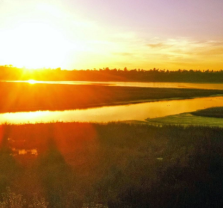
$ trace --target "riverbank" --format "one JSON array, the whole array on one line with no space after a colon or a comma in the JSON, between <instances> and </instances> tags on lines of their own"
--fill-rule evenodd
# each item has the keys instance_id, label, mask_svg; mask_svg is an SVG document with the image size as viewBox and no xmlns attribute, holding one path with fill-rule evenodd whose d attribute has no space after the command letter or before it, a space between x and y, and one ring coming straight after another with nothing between
<instances>
[{"instance_id":1,"label":"riverbank","mask_svg":"<svg viewBox=\"0 0 223 208\"><path fill-rule=\"evenodd\" d=\"M221 207L223 201L221 196L223 188L222 180L223 162L223 128L165 126L159 127L137 124L112 123L106 124L82 123L55 123L51 124L0 125L1 144L0 149L0 192L5 193L6 187L10 187L11 191L21 195L28 203L35 195L51 207L76 207L81 208L92 205L112 208L135 207L155 207L159 208L176 207Z\"/></svg>"},{"instance_id":2,"label":"riverbank","mask_svg":"<svg viewBox=\"0 0 223 208\"><path fill-rule=\"evenodd\" d=\"M219 127L223 128L223 122L222 118L219 117L203 116L196 114L194 113L196 112L193 112L189 113L185 113L174 115L157 118L149 119L147 119L147 124L152 125L156 125L160 126L165 125L187 126L194 126Z\"/></svg>"},{"instance_id":3,"label":"riverbank","mask_svg":"<svg viewBox=\"0 0 223 208\"><path fill-rule=\"evenodd\" d=\"M207 117L219 118L223 118L223 107L212 107L214 108L209 108L192 112L192 114L196 116Z\"/></svg>"},{"instance_id":4,"label":"riverbank","mask_svg":"<svg viewBox=\"0 0 223 208\"><path fill-rule=\"evenodd\" d=\"M26 111L49 110L54 111L59 110L83 109L103 106L118 105L164 100L175 99L184 99L198 97L202 97L222 95L223 94L223 90L212 90L168 88L151 88L125 87L109 86L87 85L75 85L45 84L14 83L13 83L0 83L1 94L0 99L0 112L19 112Z\"/></svg>"}]
</instances>

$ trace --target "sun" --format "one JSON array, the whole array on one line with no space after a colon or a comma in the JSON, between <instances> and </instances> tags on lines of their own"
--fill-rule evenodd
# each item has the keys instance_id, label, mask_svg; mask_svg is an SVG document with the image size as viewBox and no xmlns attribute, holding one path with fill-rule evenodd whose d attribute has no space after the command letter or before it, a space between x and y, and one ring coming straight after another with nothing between
<instances>
[{"instance_id":1,"label":"sun","mask_svg":"<svg viewBox=\"0 0 223 208\"><path fill-rule=\"evenodd\" d=\"M41 1L27 1L27 8L23 8L25 12L20 12L17 8L9 13L5 11L6 17L10 16L10 18L6 18L0 21L0 65L12 65L19 68L34 69L50 68L75 69L90 67L97 64L98 56L102 61L101 54L104 54L104 44L100 45L100 38L104 36L100 34L101 30L95 22L86 20L85 17L70 12L69 8L59 1L53 1L52 3Z\"/></svg>"},{"instance_id":2,"label":"sun","mask_svg":"<svg viewBox=\"0 0 223 208\"><path fill-rule=\"evenodd\" d=\"M35 80L31 79L29 80L28 81L29 84L34 84L39 83Z\"/></svg>"},{"instance_id":3,"label":"sun","mask_svg":"<svg viewBox=\"0 0 223 208\"><path fill-rule=\"evenodd\" d=\"M13 28L7 36L6 38L10 40L10 48L6 47L11 51L8 55L12 65L19 67L25 67L30 69L34 69L46 67L52 68L61 67L65 64L68 51L69 51L69 45L65 35L61 31L49 24L44 23L40 23L26 23L20 24Z\"/></svg>"}]
</instances>

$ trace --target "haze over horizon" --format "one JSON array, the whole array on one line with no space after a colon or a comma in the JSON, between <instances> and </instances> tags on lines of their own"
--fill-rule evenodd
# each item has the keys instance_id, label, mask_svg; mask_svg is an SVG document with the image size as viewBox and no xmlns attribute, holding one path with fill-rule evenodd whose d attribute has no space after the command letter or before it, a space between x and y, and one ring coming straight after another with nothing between
<instances>
[{"instance_id":1,"label":"haze over horizon","mask_svg":"<svg viewBox=\"0 0 223 208\"><path fill-rule=\"evenodd\" d=\"M97 0L85 0L81 1L73 0L67 0L49 1L37 0L32 1L24 0L0 0L0 65L7 65L11 64L18 67L28 67L32 68L49 67L60 67L64 69L79 69L107 67L114 68L140 68L147 69L156 68L173 70L182 69L221 70L223 67L223 0L211 0L187 0L183 1L169 0L120 0L107 1Z\"/></svg>"}]
</instances>

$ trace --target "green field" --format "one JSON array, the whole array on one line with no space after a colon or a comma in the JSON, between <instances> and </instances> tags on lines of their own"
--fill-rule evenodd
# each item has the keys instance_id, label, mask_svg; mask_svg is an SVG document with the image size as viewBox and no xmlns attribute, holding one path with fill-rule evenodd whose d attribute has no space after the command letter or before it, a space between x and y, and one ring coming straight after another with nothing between
<instances>
[{"instance_id":1,"label":"green field","mask_svg":"<svg viewBox=\"0 0 223 208\"><path fill-rule=\"evenodd\" d=\"M181 114L168 116L159 118L147 119L148 124L159 125L177 125L189 126L191 125L196 126L200 126L219 127L223 127L223 120L222 118L206 117L201 116L197 116L192 113L183 113Z\"/></svg>"},{"instance_id":2,"label":"green field","mask_svg":"<svg viewBox=\"0 0 223 208\"><path fill-rule=\"evenodd\" d=\"M221 107L212 107L214 108L209 108L192 112L190 113L185 113L163 117L149 119L145 119L148 124L157 125L173 125L192 126L190 125L197 126L217 127L223 127L223 108Z\"/></svg>"}]
</instances>

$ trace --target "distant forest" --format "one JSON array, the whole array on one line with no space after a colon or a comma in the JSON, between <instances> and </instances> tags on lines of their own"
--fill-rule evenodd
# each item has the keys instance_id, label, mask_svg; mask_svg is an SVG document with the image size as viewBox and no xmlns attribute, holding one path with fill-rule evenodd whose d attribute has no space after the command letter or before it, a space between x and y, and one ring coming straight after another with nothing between
<instances>
[{"instance_id":1,"label":"distant forest","mask_svg":"<svg viewBox=\"0 0 223 208\"><path fill-rule=\"evenodd\" d=\"M182 70L180 69L176 71L165 70L156 69L156 68L148 70L140 69L132 69L130 70L126 68L122 69L112 69L108 68L98 69L74 70L61 70L61 68L51 69L47 69L29 70L15 67L11 66L0 66L0 80L26 80L33 79L37 80L64 81L128 81L157 82L194 82L223 83L223 70L216 71L210 70Z\"/></svg>"}]
</instances>

